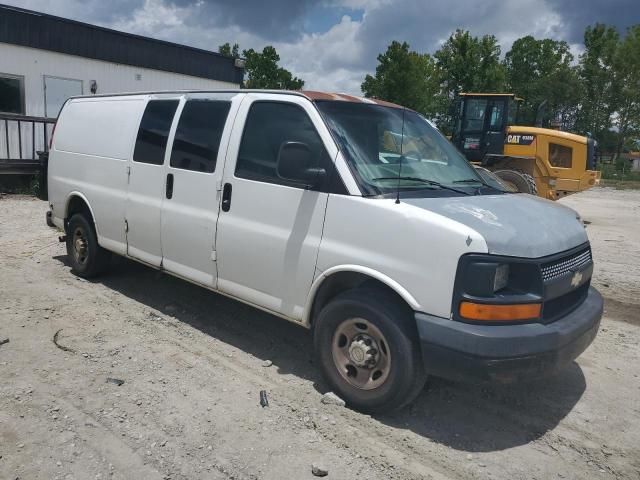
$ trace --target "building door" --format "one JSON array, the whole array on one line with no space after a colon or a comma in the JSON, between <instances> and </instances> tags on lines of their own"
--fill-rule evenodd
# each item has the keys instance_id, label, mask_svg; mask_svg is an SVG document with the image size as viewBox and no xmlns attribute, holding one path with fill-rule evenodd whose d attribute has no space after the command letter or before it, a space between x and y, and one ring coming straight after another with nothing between
<instances>
[{"instance_id":1,"label":"building door","mask_svg":"<svg viewBox=\"0 0 640 480\"><path fill-rule=\"evenodd\" d=\"M44 76L45 117L56 118L62 106L67 99L73 96L83 95L83 84L82 80L71 79L48 76Z\"/></svg>"}]
</instances>

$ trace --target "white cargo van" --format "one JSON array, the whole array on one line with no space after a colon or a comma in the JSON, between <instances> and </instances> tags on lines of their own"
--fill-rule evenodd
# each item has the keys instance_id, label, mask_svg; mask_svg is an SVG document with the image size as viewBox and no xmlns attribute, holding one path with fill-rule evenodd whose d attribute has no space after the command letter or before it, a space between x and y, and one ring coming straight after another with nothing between
<instances>
[{"instance_id":1,"label":"white cargo van","mask_svg":"<svg viewBox=\"0 0 640 480\"><path fill-rule=\"evenodd\" d=\"M602 312L602 297L590 285L593 266L589 243L581 220L571 209L533 196L508 193L483 178L429 122L415 112L392 104L335 93L247 91L179 92L80 97L68 100L60 113L50 151L48 175L50 211L47 220L63 230L73 271L79 276L94 276L103 270L114 252L232 297L312 329L318 362L330 386L354 408L373 412L399 408L417 396L429 374L470 381L504 381L533 378L551 372L575 359L595 338Z\"/></svg>"}]
</instances>

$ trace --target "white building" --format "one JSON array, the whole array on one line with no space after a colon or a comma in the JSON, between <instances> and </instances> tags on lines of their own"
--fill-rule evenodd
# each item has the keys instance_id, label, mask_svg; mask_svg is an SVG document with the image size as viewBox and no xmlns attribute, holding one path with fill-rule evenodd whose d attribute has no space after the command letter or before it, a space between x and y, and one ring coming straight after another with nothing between
<instances>
[{"instance_id":1,"label":"white building","mask_svg":"<svg viewBox=\"0 0 640 480\"><path fill-rule=\"evenodd\" d=\"M62 105L68 96L156 90L240 88L244 70L237 67L235 60L212 52L121 32L18 8L0 5L0 113L36 116L56 117Z\"/></svg>"}]
</instances>

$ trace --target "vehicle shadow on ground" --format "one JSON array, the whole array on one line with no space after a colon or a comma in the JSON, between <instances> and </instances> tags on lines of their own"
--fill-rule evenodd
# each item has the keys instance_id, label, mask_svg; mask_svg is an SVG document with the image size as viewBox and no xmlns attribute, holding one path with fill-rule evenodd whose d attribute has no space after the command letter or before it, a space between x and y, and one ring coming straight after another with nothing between
<instances>
[{"instance_id":1,"label":"vehicle shadow on ground","mask_svg":"<svg viewBox=\"0 0 640 480\"><path fill-rule=\"evenodd\" d=\"M559 422L569 414L582 396L586 388L585 378L579 365L574 362L557 374L540 381L505 385L467 385L436 378L430 379L426 387L413 404L397 413L378 417L381 422L396 428L406 428L435 442L466 452L486 452L502 450L529 443L539 439L557 426Z\"/></svg>"},{"instance_id":2,"label":"vehicle shadow on ground","mask_svg":"<svg viewBox=\"0 0 640 480\"><path fill-rule=\"evenodd\" d=\"M496 451L526 444L538 439L551 430L572 410L585 391L586 383L581 368L575 362L559 374L538 382L510 385L472 386L432 378L426 388L411 406L392 414L374 416L375 420L397 429L407 429L433 441L462 451L475 452ZM123 258L118 256L112 260L110 271L95 281L153 309L159 311L262 360L270 359L281 375L292 375L313 382L315 389L324 394L328 389L313 361L312 338L306 329L236 301ZM66 256L54 257L67 266Z\"/></svg>"}]
</instances>

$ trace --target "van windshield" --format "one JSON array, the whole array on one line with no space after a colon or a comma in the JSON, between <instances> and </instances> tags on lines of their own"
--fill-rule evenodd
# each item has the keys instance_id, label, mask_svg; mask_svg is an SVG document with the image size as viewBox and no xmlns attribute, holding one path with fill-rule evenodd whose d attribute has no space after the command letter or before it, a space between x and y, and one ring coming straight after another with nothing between
<instances>
[{"instance_id":1,"label":"van windshield","mask_svg":"<svg viewBox=\"0 0 640 480\"><path fill-rule=\"evenodd\" d=\"M382 195L398 191L421 190L448 192L446 194L472 194L485 184L474 169L446 138L435 129L425 118L410 110L372 104L331 101L316 101L317 105L365 195Z\"/></svg>"}]
</instances>

